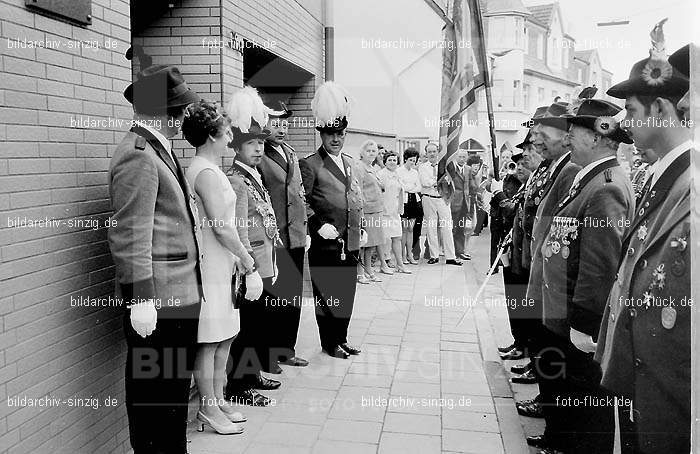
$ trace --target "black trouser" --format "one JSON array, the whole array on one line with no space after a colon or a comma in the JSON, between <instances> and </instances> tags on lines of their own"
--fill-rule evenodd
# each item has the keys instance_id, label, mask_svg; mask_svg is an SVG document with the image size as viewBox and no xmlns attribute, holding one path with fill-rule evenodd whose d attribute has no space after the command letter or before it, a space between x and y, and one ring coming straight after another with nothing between
<instances>
[{"instance_id":1,"label":"black trouser","mask_svg":"<svg viewBox=\"0 0 700 454\"><path fill-rule=\"evenodd\" d=\"M421 217L416 218L413 232L412 247L412 251L414 260L420 260L420 239L422 226L423 216L419 216Z\"/></svg>"},{"instance_id":2,"label":"black trouser","mask_svg":"<svg viewBox=\"0 0 700 454\"><path fill-rule=\"evenodd\" d=\"M270 306L265 302L274 297L268 292L272 286L272 278L263 278L263 291L259 299L252 301L241 299L239 310L240 322L240 331L233 341L230 349L231 367L228 373L226 389L228 394L235 393L250 387L256 380L261 370L269 370L271 342L269 326L270 321L273 317ZM245 286L240 291L245 292Z\"/></svg>"},{"instance_id":3,"label":"black trouser","mask_svg":"<svg viewBox=\"0 0 700 454\"><path fill-rule=\"evenodd\" d=\"M600 387L601 370L599 364L593 360L593 354L580 351L567 339L545 328L540 337L541 349L536 361L535 366L539 373L540 394L546 423L545 437L549 446L567 453L608 453L612 444L612 435L609 429L613 423L614 407L604 404L607 395Z\"/></svg>"},{"instance_id":4,"label":"black trouser","mask_svg":"<svg viewBox=\"0 0 700 454\"><path fill-rule=\"evenodd\" d=\"M158 310L158 319L156 327L152 334L143 339L131 326L129 310L125 313L124 324L127 346L127 356L125 372L125 402L129 422L130 442L135 454L185 454L187 450L186 432L190 386L197 348L197 334L200 304L175 307L163 307Z\"/></svg>"},{"instance_id":5,"label":"black trouser","mask_svg":"<svg viewBox=\"0 0 700 454\"><path fill-rule=\"evenodd\" d=\"M277 250L276 256L279 275L275 283L269 291L274 299L265 303L270 307L270 312L273 319L268 334L272 340L271 360L274 364L278 360L282 361L294 357L301 314L303 285L304 247L300 248L286 249L281 248Z\"/></svg>"},{"instance_id":6,"label":"black trouser","mask_svg":"<svg viewBox=\"0 0 700 454\"><path fill-rule=\"evenodd\" d=\"M528 304L526 296L529 277L529 270L523 268L522 273L513 273L511 267L505 267L503 270L503 278L507 308L511 332L516 348L523 350L529 347L534 324L539 323L539 320L531 312L531 308Z\"/></svg>"},{"instance_id":7,"label":"black trouser","mask_svg":"<svg viewBox=\"0 0 700 454\"><path fill-rule=\"evenodd\" d=\"M488 226L488 213L480 208L477 207L476 224L474 231L474 234L480 234L480 233L484 227Z\"/></svg>"},{"instance_id":8,"label":"black trouser","mask_svg":"<svg viewBox=\"0 0 700 454\"><path fill-rule=\"evenodd\" d=\"M503 219L499 217L492 216L490 228L491 233L490 242L490 264L492 264L498 259L497 255L499 248L500 243L504 237L503 226Z\"/></svg>"},{"instance_id":9,"label":"black trouser","mask_svg":"<svg viewBox=\"0 0 700 454\"><path fill-rule=\"evenodd\" d=\"M458 209L451 208L452 222L453 220L452 232L455 251L456 256L459 258L459 256L466 253L465 244L469 238L466 236L471 234L471 228L466 227L471 220L472 215L469 210L469 204L463 200L461 205Z\"/></svg>"},{"instance_id":10,"label":"black trouser","mask_svg":"<svg viewBox=\"0 0 700 454\"><path fill-rule=\"evenodd\" d=\"M315 238L308 253L310 272L313 290L316 318L319 330L321 346L324 350L331 352L339 345L347 342L347 332L353 309L356 288L357 258L358 251L345 252L345 260L341 259L341 244L335 240L324 240L320 238Z\"/></svg>"}]
</instances>

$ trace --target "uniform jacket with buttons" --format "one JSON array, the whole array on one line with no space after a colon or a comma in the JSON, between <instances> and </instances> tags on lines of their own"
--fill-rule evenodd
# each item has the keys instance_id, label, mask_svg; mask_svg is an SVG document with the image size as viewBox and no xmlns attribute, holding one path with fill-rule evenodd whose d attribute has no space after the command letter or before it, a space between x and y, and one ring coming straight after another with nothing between
<instances>
[{"instance_id":1,"label":"uniform jacket with buttons","mask_svg":"<svg viewBox=\"0 0 700 454\"><path fill-rule=\"evenodd\" d=\"M571 328L597 338L601 320L620 256L624 232L634 213L634 196L629 178L616 160L612 159L598 164L575 185L558 205L539 251L543 254L542 278L543 322L548 329L568 340Z\"/></svg>"},{"instance_id":2,"label":"uniform jacket with buttons","mask_svg":"<svg viewBox=\"0 0 700 454\"><path fill-rule=\"evenodd\" d=\"M201 280L199 247L201 232L197 229L198 216L194 196L178 163L174 161L159 141L148 130L141 128L132 128L116 148L109 167L109 189L114 225L108 229L108 240L116 270L116 295L126 301L153 299L162 306L170 304L184 306L199 303L203 295Z\"/></svg>"},{"instance_id":3,"label":"uniform jacket with buttons","mask_svg":"<svg viewBox=\"0 0 700 454\"><path fill-rule=\"evenodd\" d=\"M301 248L306 246L307 222L305 200L305 195L297 156L295 150L284 142L281 147L287 159L285 161L279 153L270 143L266 141L262 160L259 169L271 198L272 203L277 221L282 246L286 248Z\"/></svg>"},{"instance_id":4,"label":"uniform jacket with buttons","mask_svg":"<svg viewBox=\"0 0 700 454\"><path fill-rule=\"evenodd\" d=\"M236 195L236 225L241 242L254 259L256 268L261 278L277 276L276 257L276 242L275 238L271 238L269 232L276 228L276 221L273 208L269 202L269 196L265 188L259 184L251 174L235 161L232 166L227 172L227 176ZM261 210L271 213L271 216L262 216Z\"/></svg>"},{"instance_id":5,"label":"uniform jacket with buttons","mask_svg":"<svg viewBox=\"0 0 700 454\"><path fill-rule=\"evenodd\" d=\"M691 353L690 334L691 319L690 294L690 187L689 150L676 159L662 175L636 209L636 216L628 231L617 276L608 298L595 359L600 362L603 372L602 387L633 401L633 416L637 431L637 442L642 453L668 452L690 452Z\"/></svg>"},{"instance_id":6,"label":"uniform jacket with buttons","mask_svg":"<svg viewBox=\"0 0 700 454\"><path fill-rule=\"evenodd\" d=\"M530 269L530 275L527 292L527 299L531 300L540 313L537 317L541 317L542 297L542 265L543 257L540 250L541 245L548 231L554 212L558 207L559 202L567 195L575 176L582 167L570 162L570 157L565 157L550 174L545 174L542 189L539 189L535 180L532 181L533 188L528 192L524 203L522 219L523 229L523 242L522 266Z\"/></svg>"},{"instance_id":7,"label":"uniform jacket with buttons","mask_svg":"<svg viewBox=\"0 0 700 454\"><path fill-rule=\"evenodd\" d=\"M345 176L322 146L316 152L299 161L305 193L309 231L312 239L312 248L335 245L337 241L324 239L317 233L322 225L326 223L333 225L345 242L345 246L348 251L359 251L360 227L363 211L363 204L361 184L358 178L359 173L358 164L351 156L344 153L341 154L345 170Z\"/></svg>"}]
</instances>

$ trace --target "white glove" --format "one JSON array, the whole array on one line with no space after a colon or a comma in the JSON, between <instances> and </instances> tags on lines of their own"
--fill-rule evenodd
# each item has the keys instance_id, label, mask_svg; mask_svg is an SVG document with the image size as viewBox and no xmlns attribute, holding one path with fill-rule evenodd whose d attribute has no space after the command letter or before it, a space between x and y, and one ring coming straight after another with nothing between
<instances>
[{"instance_id":1,"label":"white glove","mask_svg":"<svg viewBox=\"0 0 700 454\"><path fill-rule=\"evenodd\" d=\"M503 180L493 180L491 183L491 188L490 192L493 194L504 191L503 190Z\"/></svg>"},{"instance_id":2,"label":"white glove","mask_svg":"<svg viewBox=\"0 0 700 454\"><path fill-rule=\"evenodd\" d=\"M140 336L144 338L151 334L155 330L157 321L157 311L154 305L154 301L150 299L142 303L135 304L130 307L130 320L132 327Z\"/></svg>"},{"instance_id":3,"label":"white glove","mask_svg":"<svg viewBox=\"0 0 700 454\"><path fill-rule=\"evenodd\" d=\"M261 296L263 289L263 283L259 273L256 271L252 273L245 276L246 281L246 290L245 299L252 301L257 300Z\"/></svg>"},{"instance_id":4,"label":"white glove","mask_svg":"<svg viewBox=\"0 0 700 454\"><path fill-rule=\"evenodd\" d=\"M311 245L311 237L310 235L306 235L306 238L305 251L308 251Z\"/></svg>"},{"instance_id":5,"label":"white glove","mask_svg":"<svg viewBox=\"0 0 700 454\"><path fill-rule=\"evenodd\" d=\"M360 232L360 238L359 245L360 247L364 247L367 243L368 241L368 237L367 233L365 229L361 229Z\"/></svg>"},{"instance_id":6,"label":"white glove","mask_svg":"<svg viewBox=\"0 0 700 454\"><path fill-rule=\"evenodd\" d=\"M336 239L339 235L339 233L335 227L332 224L324 223L318 231L319 235L323 238L329 240Z\"/></svg>"},{"instance_id":7,"label":"white glove","mask_svg":"<svg viewBox=\"0 0 700 454\"><path fill-rule=\"evenodd\" d=\"M597 346L597 344L593 342L592 337L586 334L571 328L570 331L570 339L572 343L577 349L586 353L595 353Z\"/></svg>"}]
</instances>

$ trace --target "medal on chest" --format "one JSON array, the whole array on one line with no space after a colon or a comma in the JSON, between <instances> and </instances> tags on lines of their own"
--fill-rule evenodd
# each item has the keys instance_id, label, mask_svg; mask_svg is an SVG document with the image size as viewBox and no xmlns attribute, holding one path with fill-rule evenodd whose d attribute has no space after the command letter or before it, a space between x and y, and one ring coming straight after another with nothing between
<instances>
[{"instance_id":1,"label":"medal on chest","mask_svg":"<svg viewBox=\"0 0 700 454\"><path fill-rule=\"evenodd\" d=\"M544 255L549 258L553 255L561 254L562 258L567 259L570 255L570 243L578 238L578 228L579 224L578 219L567 217L555 216L552 221L548 238L544 246Z\"/></svg>"}]
</instances>

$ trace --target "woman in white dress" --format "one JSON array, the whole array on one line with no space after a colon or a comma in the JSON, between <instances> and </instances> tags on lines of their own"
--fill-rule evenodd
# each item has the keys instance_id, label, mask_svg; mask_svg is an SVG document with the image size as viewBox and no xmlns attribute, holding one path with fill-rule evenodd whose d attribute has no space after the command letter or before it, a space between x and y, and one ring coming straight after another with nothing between
<instances>
[{"instance_id":1,"label":"woman in white dress","mask_svg":"<svg viewBox=\"0 0 700 454\"><path fill-rule=\"evenodd\" d=\"M378 171L377 176L384 188L383 196L384 204L384 209L382 219L383 232L393 254L397 271L401 273L410 274L412 273L405 268L402 256L401 245L402 236L401 215L404 211L403 196L404 190L397 172L398 164L398 155L390 151L385 153L383 158L385 167Z\"/></svg>"},{"instance_id":2,"label":"woman in white dress","mask_svg":"<svg viewBox=\"0 0 700 454\"><path fill-rule=\"evenodd\" d=\"M199 213L199 219L202 235L200 247L203 257L201 264L204 301L201 307L198 329L199 346L195 365L194 376L200 395L200 408L196 417L202 425L208 425L221 434L242 433L245 417L224 399L225 371L231 343L240 328L238 312L232 305L232 278L235 272L243 273L254 268L254 261L239 239L235 223L236 196L225 174L218 166L222 156L229 152L227 145L231 140L230 122L226 114L213 103L202 101L188 106L182 128L185 139L196 148L196 154L185 174L188 183L194 190Z\"/></svg>"},{"instance_id":3,"label":"woman in white dress","mask_svg":"<svg viewBox=\"0 0 700 454\"><path fill-rule=\"evenodd\" d=\"M419 157L419 152L413 148L408 148L404 151L403 158L404 164L398 167L396 172L404 190L404 198L403 196L404 209L401 216L402 222L402 239L401 244L403 259L403 264L419 264L414 258L412 250L413 246L414 229L418 217L422 219L423 215L421 200L421 194L422 186L420 182L420 177L416 168L416 162Z\"/></svg>"}]
</instances>

